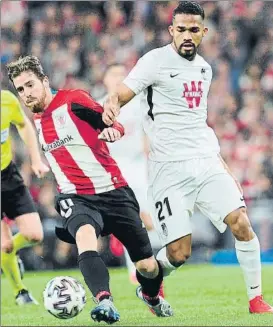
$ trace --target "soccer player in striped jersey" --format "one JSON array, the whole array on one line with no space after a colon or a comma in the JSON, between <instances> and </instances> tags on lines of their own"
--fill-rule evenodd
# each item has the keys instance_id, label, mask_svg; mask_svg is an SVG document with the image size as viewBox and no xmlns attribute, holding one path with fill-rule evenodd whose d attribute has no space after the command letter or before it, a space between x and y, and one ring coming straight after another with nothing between
<instances>
[{"instance_id":1,"label":"soccer player in striped jersey","mask_svg":"<svg viewBox=\"0 0 273 327\"><path fill-rule=\"evenodd\" d=\"M97 239L99 235L113 234L123 243L136 267L138 280L142 287L142 292L137 294L157 316L164 317L173 315L171 307L159 294L160 288L163 278L162 269L154 257L146 229L142 227L142 222L139 216L139 206L134 194L123 177L118 166L110 154L105 141L112 142L121 138L124 132L123 125L116 123L109 127L104 124L102 120L103 109L87 92L80 90L60 90L53 94L50 87L48 78L45 74L38 58L33 56L25 56L8 65L8 74L24 104L35 114L34 118L39 137L39 142L58 183L59 196L56 202L56 208L63 219L63 228L56 229L56 233L59 238L67 242L76 243L79 254L79 266L86 283L97 302L97 306L91 311L91 318L96 321L104 321L108 323L113 323L119 320L120 316L113 303L109 285L109 275L108 270L97 251Z\"/></svg>"}]
</instances>

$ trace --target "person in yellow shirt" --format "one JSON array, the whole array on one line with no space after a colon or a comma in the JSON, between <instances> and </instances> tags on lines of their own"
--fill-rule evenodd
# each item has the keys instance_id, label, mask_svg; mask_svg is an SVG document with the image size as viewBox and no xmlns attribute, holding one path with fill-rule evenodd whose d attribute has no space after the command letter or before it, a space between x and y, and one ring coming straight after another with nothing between
<instances>
[{"instance_id":1,"label":"person in yellow shirt","mask_svg":"<svg viewBox=\"0 0 273 327\"><path fill-rule=\"evenodd\" d=\"M30 121L24 113L16 96L8 90L1 90L1 267L5 275L9 280L15 295L15 300L18 305L22 305L32 303L37 305L37 302L24 285L21 278L16 253L22 248L33 245L43 240L43 234L42 225L33 200L28 189L25 185L21 176L16 166L12 160L12 152L10 134L10 125L14 124L27 147L29 152L33 171L39 178L44 176L50 170L42 161L37 141L36 133ZM3 219L4 215L16 222L19 232L13 237L9 226Z\"/></svg>"}]
</instances>

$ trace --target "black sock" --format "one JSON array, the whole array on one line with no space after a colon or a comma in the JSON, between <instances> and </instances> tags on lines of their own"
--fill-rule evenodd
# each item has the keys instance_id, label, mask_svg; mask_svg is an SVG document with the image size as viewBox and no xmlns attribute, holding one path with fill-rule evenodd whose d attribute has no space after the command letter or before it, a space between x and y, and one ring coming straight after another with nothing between
<instances>
[{"instance_id":1,"label":"black sock","mask_svg":"<svg viewBox=\"0 0 273 327\"><path fill-rule=\"evenodd\" d=\"M85 282L93 295L99 302L106 298L110 298L111 296L109 285L109 273L107 268L100 256L96 251L87 251L80 254L78 258L78 261L80 269L84 278Z\"/></svg>"},{"instance_id":2,"label":"black sock","mask_svg":"<svg viewBox=\"0 0 273 327\"><path fill-rule=\"evenodd\" d=\"M163 280L163 272L162 268L160 264L158 264L159 268L159 272L157 276L155 278L151 279L147 278L142 275L137 271L136 272L136 276L139 283L141 284L142 288L142 292L143 294L152 305L155 305L159 303L159 299L158 297L161 284Z\"/></svg>"}]
</instances>

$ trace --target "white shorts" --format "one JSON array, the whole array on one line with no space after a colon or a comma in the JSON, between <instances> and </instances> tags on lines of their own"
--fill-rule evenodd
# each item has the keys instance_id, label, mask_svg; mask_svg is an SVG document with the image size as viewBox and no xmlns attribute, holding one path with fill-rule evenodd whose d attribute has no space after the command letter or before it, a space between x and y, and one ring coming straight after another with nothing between
<instances>
[{"instance_id":1,"label":"white shorts","mask_svg":"<svg viewBox=\"0 0 273 327\"><path fill-rule=\"evenodd\" d=\"M159 235L163 246L188 234L192 234L191 217L194 211L195 204L203 214L208 217L216 228L222 233L226 230L227 225L223 221L227 215L238 208L246 206L242 195L236 183L233 178L224 167L218 155L212 157L173 162L159 162L149 161L149 181L148 196L154 225Z\"/></svg>"}]
</instances>

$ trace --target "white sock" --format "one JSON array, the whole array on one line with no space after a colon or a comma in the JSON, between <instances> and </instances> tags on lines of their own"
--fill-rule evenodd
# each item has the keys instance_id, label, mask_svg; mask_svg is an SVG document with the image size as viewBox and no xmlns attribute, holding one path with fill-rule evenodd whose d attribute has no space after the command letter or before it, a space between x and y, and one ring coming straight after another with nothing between
<instances>
[{"instance_id":1,"label":"white sock","mask_svg":"<svg viewBox=\"0 0 273 327\"><path fill-rule=\"evenodd\" d=\"M170 263L167 257L166 251L166 247L163 247L158 253L156 257L156 258L160 263L163 269L163 275L164 277L168 276L176 270L177 268Z\"/></svg>"},{"instance_id":2,"label":"white sock","mask_svg":"<svg viewBox=\"0 0 273 327\"><path fill-rule=\"evenodd\" d=\"M243 272L247 290L247 294L249 299L250 300L262 294L261 287L262 289L261 280L261 267L260 250L260 246L259 241L256 235L252 240L246 242L242 241L235 240L235 245L237 257Z\"/></svg>"}]
</instances>

